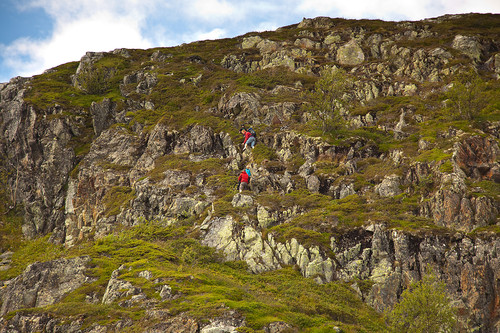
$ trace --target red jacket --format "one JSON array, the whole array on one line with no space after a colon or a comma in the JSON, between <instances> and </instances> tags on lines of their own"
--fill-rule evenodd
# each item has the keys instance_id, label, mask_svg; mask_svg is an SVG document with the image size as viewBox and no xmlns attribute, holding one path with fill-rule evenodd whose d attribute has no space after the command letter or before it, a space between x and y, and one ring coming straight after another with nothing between
<instances>
[{"instance_id":1,"label":"red jacket","mask_svg":"<svg viewBox=\"0 0 500 333\"><path fill-rule=\"evenodd\" d=\"M249 177L245 170L243 170L241 174L240 174L238 178L239 182L249 183Z\"/></svg>"},{"instance_id":2,"label":"red jacket","mask_svg":"<svg viewBox=\"0 0 500 333\"><path fill-rule=\"evenodd\" d=\"M248 139L252 136L251 132L247 131L246 131L244 135L245 135L245 138L243 143L245 144Z\"/></svg>"}]
</instances>

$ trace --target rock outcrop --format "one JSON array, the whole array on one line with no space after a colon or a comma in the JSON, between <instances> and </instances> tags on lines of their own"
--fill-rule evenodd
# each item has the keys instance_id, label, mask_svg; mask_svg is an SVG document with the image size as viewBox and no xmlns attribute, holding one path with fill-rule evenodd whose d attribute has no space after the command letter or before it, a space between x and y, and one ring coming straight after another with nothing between
<instances>
[{"instance_id":1,"label":"rock outcrop","mask_svg":"<svg viewBox=\"0 0 500 333\"><path fill-rule=\"evenodd\" d=\"M41 263L34 263L28 266L24 272L8 284L0 293L2 301L0 315L4 315L11 311L23 308L41 307L53 304L58 302L68 293L78 288L83 284L92 281L92 278L85 275L87 264L91 259L90 257L78 257L71 259L61 259L49 262Z\"/></svg>"}]
</instances>

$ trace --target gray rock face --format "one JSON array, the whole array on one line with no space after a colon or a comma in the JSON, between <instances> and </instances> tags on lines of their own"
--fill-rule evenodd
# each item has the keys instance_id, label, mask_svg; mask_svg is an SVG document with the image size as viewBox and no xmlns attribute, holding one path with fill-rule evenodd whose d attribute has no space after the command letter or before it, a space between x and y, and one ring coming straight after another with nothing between
<instances>
[{"instance_id":1,"label":"gray rock face","mask_svg":"<svg viewBox=\"0 0 500 333\"><path fill-rule=\"evenodd\" d=\"M399 231L385 229L382 225L370 226L364 229L352 230L340 236L331 239L331 250L335 255L335 262L317 247L304 248L295 238L283 243L276 242L270 233L264 239L260 231L248 225L241 227L230 217L213 219L202 224L203 244L219 249L224 252L228 260L245 260L252 271L257 272L275 269L285 265L297 265L305 277L313 277L320 283L339 279L349 281L354 279L369 280L374 283L373 287L361 297L379 311L383 311L396 303L401 293L411 282L420 279L427 265L431 265L442 279L446 280L450 293L454 299L460 299L464 293L473 297L461 302L461 306L475 324L484 323L490 327L495 326L499 318L485 310L494 305L494 296L496 288L493 277L481 278L482 273L474 274L488 269L488 274L500 275L497 253L500 243L495 240L474 240L462 235L445 235L439 236L415 235ZM465 273L468 282L461 280Z\"/></svg>"},{"instance_id":2,"label":"gray rock face","mask_svg":"<svg viewBox=\"0 0 500 333\"><path fill-rule=\"evenodd\" d=\"M39 314L25 315L18 312L11 320L7 321L2 318L0 320L0 332L3 333L18 332L22 333L37 332L49 332L54 333L62 331L73 333L79 332L83 321L81 320L74 320L71 324L61 325L61 323L47 314Z\"/></svg>"},{"instance_id":3,"label":"gray rock face","mask_svg":"<svg viewBox=\"0 0 500 333\"><path fill-rule=\"evenodd\" d=\"M475 197L470 195L465 185L464 180L459 174L453 173L444 175L442 180L440 189L435 192L428 201L424 202L420 207L421 215L433 218L434 222L438 225L447 227L465 232L470 232L475 228L488 225L495 222L499 213L499 209L498 202L489 197L483 196Z\"/></svg>"},{"instance_id":4,"label":"gray rock face","mask_svg":"<svg viewBox=\"0 0 500 333\"><path fill-rule=\"evenodd\" d=\"M123 127L112 127L103 131L93 144L89 152L80 164L77 177L70 182L66 199L66 218L65 222L66 232L65 242L69 246L93 233L99 237L105 235L119 224L131 225L142 219L158 219L172 222L179 218L184 218L201 213L209 203L206 199L202 199L205 173L194 175L187 171L165 169L159 178L154 180L145 176L155 168L155 162L160 157L168 154L189 155L190 160L196 162L211 158L238 157L238 153L227 133L216 134L208 127L196 125L184 132L169 131L165 125L159 124L145 137L133 135ZM119 207L110 215L110 209L115 203L110 195L114 192L128 193L128 200L117 203ZM196 188L195 194L183 192L190 186Z\"/></svg>"},{"instance_id":5,"label":"gray rock face","mask_svg":"<svg viewBox=\"0 0 500 333\"><path fill-rule=\"evenodd\" d=\"M232 202L233 207L248 207L253 205L253 198L249 195L243 195L239 193L233 197Z\"/></svg>"},{"instance_id":6,"label":"gray rock face","mask_svg":"<svg viewBox=\"0 0 500 333\"><path fill-rule=\"evenodd\" d=\"M236 312L232 311L232 312L228 313L223 317L214 319L207 325L201 328L200 333L237 333L238 328L245 325L245 320L239 316Z\"/></svg>"},{"instance_id":7,"label":"gray rock face","mask_svg":"<svg viewBox=\"0 0 500 333\"><path fill-rule=\"evenodd\" d=\"M13 252L8 251L3 253L0 256L0 271L4 271L9 269L12 261L12 258Z\"/></svg>"},{"instance_id":8,"label":"gray rock face","mask_svg":"<svg viewBox=\"0 0 500 333\"><path fill-rule=\"evenodd\" d=\"M466 36L460 35L456 35L453 41L452 46L453 48L461 51L465 54L472 59L476 61L480 61L482 56L483 48L481 44L476 37Z\"/></svg>"},{"instance_id":9,"label":"gray rock face","mask_svg":"<svg viewBox=\"0 0 500 333\"><path fill-rule=\"evenodd\" d=\"M95 134L98 136L107 128L114 123L114 118L115 108L114 104L111 100L106 98L100 103L93 102L90 107L90 111L93 117L93 125Z\"/></svg>"},{"instance_id":10,"label":"gray rock face","mask_svg":"<svg viewBox=\"0 0 500 333\"><path fill-rule=\"evenodd\" d=\"M496 55L491 56L485 64L489 70L494 72L496 74L496 78L499 79L500 77L500 53L494 54Z\"/></svg>"},{"instance_id":11,"label":"gray rock face","mask_svg":"<svg viewBox=\"0 0 500 333\"><path fill-rule=\"evenodd\" d=\"M365 58L363 51L355 40L351 40L346 44L339 48L337 52L337 60L340 64L350 66L355 66L360 64L364 62Z\"/></svg>"},{"instance_id":12,"label":"gray rock face","mask_svg":"<svg viewBox=\"0 0 500 333\"><path fill-rule=\"evenodd\" d=\"M261 232L253 227L249 226L244 226L242 230L238 230L238 225L233 218L229 216L225 218L214 218L204 223L200 228L204 233L202 243L215 248L224 252L228 260L242 260L246 261L252 271L257 273L279 268L283 265L290 265L297 264L305 277L314 277L320 282L328 282L333 280L333 261L320 252L319 248L315 247L307 249L298 243L296 239L293 239L284 244L275 241L270 233L267 238L263 238Z\"/></svg>"},{"instance_id":13,"label":"gray rock face","mask_svg":"<svg viewBox=\"0 0 500 333\"><path fill-rule=\"evenodd\" d=\"M223 113L224 117L230 118L235 120L241 123L254 124L255 119L259 119L259 113L261 108L261 104L259 100L259 96L255 94L251 93L238 93L230 97L226 96L221 99L219 103L218 109Z\"/></svg>"},{"instance_id":14,"label":"gray rock face","mask_svg":"<svg viewBox=\"0 0 500 333\"><path fill-rule=\"evenodd\" d=\"M258 36L250 36L252 37L247 37L243 39L242 46L243 49L246 49L256 47L257 44L262 41L262 37Z\"/></svg>"},{"instance_id":15,"label":"gray rock face","mask_svg":"<svg viewBox=\"0 0 500 333\"><path fill-rule=\"evenodd\" d=\"M37 307L41 307L55 303L61 300L64 295L78 288L84 283L92 281L93 280L85 275L86 265L91 259L90 257L77 257L70 259L60 259L48 262L40 263L35 263L28 266L24 272L10 283L1 294L2 304L0 312L2 316L11 311L23 308Z\"/></svg>"},{"instance_id":16,"label":"gray rock face","mask_svg":"<svg viewBox=\"0 0 500 333\"><path fill-rule=\"evenodd\" d=\"M390 176L386 176L382 182L378 185L375 188L375 192L379 194L380 196L385 197L391 197L399 194L403 192L401 191L400 187L401 183L400 181L400 177L396 175L392 175Z\"/></svg>"},{"instance_id":17,"label":"gray rock face","mask_svg":"<svg viewBox=\"0 0 500 333\"><path fill-rule=\"evenodd\" d=\"M127 306L129 305L145 299L146 297L142 292L141 288L133 286L130 282L123 280L118 278L120 271L124 270L123 266L113 272L111 277L106 288L106 290L102 299L102 304L110 304L121 298L131 296L130 300L119 304Z\"/></svg>"},{"instance_id":18,"label":"gray rock face","mask_svg":"<svg viewBox=\"0 0 500 333\"><path fill-rule=\"evenodd\" d=\"M7 186L12 194L10 199L16 204L24 204L24 220L23 231L26 236L31 237L53 232L52 240L62 242L64 238L64 217L63 210L66 184L69 172L73 169L75 162L75 155L69 143L72 137L79 134L80 125L78 118L60 117L65 110L59 105L52 106L40 112L25 102L24 98L29 80L20 78L11 80L8 84L2 86L0 93L0 107L1 113L0 132L3 138L0 142L0 150L7 161L2 163L5 169L11 175L7 181Z\"/></svg>"},{"instance_id":19,"label":"gray rock face","mask_svg":"<svg viewBox=\"0 0 500 333\"><path fill-rule=\"evenodd\" d=\"M291 332L295 332L298 330L294 330L292 326L285 322L273 322L271 323L265 327L264 331L267 333L282 333Z\"/></svg>"}]
</instances>

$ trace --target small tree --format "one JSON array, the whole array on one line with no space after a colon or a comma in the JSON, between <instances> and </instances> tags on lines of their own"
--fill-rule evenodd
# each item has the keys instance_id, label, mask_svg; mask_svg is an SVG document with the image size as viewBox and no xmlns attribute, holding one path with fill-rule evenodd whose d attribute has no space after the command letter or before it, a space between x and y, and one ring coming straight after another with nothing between
<instances>
[{"instance_id":1,"label":"small tree","mask_svg":"<svg viewBox=\"0 0 500 333\"><path fill-rule=\"evenodd\" d=\"M80 73L78 79L80 83L81 88L85 93L97 95L105 93L110 87L109 78L110 74L108 69L104 67L97 67L89 67Z\"/></svg>"},{"instance_id":2,"label":"small tree","mask_svg":"<svg viewBox=\"0 0 500 333\"><path fill-rule=\"evenodd\" d=\"M485 95L486 84L477 73L472 70L458 74L452 84L452 86L447 93L448 101L448 109L456 118L468 120L472 119L486 106L487 102Z\"/></svg>"},{"instance_id":3,"label":"small tree","mask_svg":"<svg viewBox=\"0 0 500 333\"><path fill-rule=\"evenodd\" d=\"M446 286L444 282L438 280L435 274L431 272L423 277L419 282L412 283L410 287L402 293L400 302L396 304L392 310L385 315L390 328L394 332L430 333L441 332L453 332L456 327L457 322L456 317L456 309L451 306L449 298L446 293Z\"/></svg>"},{"instance_id":4,"label":"small tree","mask_svg":"<svg viewBox=\"0 0 500 333\"><path fill-rule=\"evenodd\" d=\"M309 103L305 104L305 110L309 112L316 120L324 133L343 127L345 122L340 112L341 109L346 107L347 103L347 94L348 90L352 85L352 81L344 70L335 68L321 71L321 76L315 84L314 90L305 94L304 96Z\"/></svg>"}]
</instances>

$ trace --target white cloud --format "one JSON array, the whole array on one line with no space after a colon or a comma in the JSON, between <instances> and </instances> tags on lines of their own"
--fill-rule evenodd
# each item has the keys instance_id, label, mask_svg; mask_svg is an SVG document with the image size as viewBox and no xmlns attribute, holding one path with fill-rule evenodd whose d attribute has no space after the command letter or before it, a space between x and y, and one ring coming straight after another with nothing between
<instances>
[{"instance_id":1,"label":"white cloud","mask_svg":"<svg viewBox=\"0 0 500 333\"><path fill-rule=\"evenodd\" d=\"M350 18L358 19L365 18L392 20L418 20L453 13L484 12L491 12L495 13L500 11L500 2L496 0L407 0L403 1L399 0L352 0L348 1L340 0L302 0L295 10L298 13L303 13L309 17L313 17L321 15L326 16Z\"/></svg>"},{"instance_id":2,"label":"white cloud","mask_svg":"<svg viewBox=\"0 0 500 333\"><path fill-rule=\"evenodd\" d=\"M185 15L193 19L200 20L211 23L219 23L224 20L233 19L239 19L243 14L241 10L230 2L223 0L194 0L192 1L186 1L184 8Z\"/></svg>"},{"instance_id":3,"label":"white cloud","mask_svg":"<svg viewBox=\"0 0 500 333\"><path fill-rule=\"evenodd\" d=\"M31 2L25 6L37 7L41 6L55 21L53 32L49 38L42 40L35 40L27 38L19 39L9 45L2 47L1 55L5 64L9 67L17 70L18 75L29 76L40 73L44 70L66 62L78 60L83 56L86 51L107 51L117 48L145 48L152 47L153 43L142 35L141 30L144 24L148 8L153 4L149 1L125 0L104 2L97 0L77 1L37 0ZM129 6L127 13L122 10L123 6Z\"/></svg>"},{"instance_id":4,"label":"white cloud","mask_svg":"<svg viewBox=\"0 0 500 333\"><path fill-rule=\"evenodd\" d=\"M500 2L496 0L440 0L439 2L441 5L440 11L435 13L434 16L442 15L443 12L452 14L463 13L477 12L482 13L500 13Z\"/></svg>"},{"instance_id":5,"label":"white cloud","mask_svg":"<svg viewBox=\"0 0 500 333\"><path fill-rule=\"evenodd\" d=\"M217 28L207 32L198 32L194 34L190 35L185 38L187 40L210 40L219 39L227 37L227 32L223 29Z\"/></svg>"}]
</instances>

